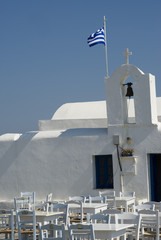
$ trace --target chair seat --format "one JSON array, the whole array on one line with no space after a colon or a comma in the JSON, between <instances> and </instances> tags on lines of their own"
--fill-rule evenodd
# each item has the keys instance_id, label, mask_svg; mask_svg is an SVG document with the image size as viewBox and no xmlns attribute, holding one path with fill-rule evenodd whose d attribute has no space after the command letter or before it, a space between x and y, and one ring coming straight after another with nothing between
<instances>
[{"instance_id":1,"label":"chair seat","mask_svg":"<svg viewBox=\"0 0 161 240\"><path fill-rule=\"evenodd\" d=\"M23 230L22 228L21 233L22 234L33 234L33 230ZM40 230L36 229L36 234L39 234L39 231Z\"/></svg>"},{"instance_id":2,"label":"chair seat","mask_svg":"<svg viewBox=\"0 0 161 240\"><path fill-rule=\"evenodd\" d=\"M0 232L0 234L2 234L5 233L3 234L7 233L11 233L13 231L10 229L1 229Z\"/></svg>"},{"instance_id":3,"label":"chair seat","mask_svg":"<svg viewBox=\"0 0 161 240\"><path fill-rule=\"evenodd\" d=\"M80 223L81 221L81 219L77 217L70 217L70 223ZM88 220L85 218L83 218L83 222L86 222Z\"/></svg>"},{"instance_id":4,"label":"chair seat","mask_svg":"<svg viewBox=\"0 0 161 240\"><path fill-rule=\"evenodd\" d=\"M146 236L149 237L155 237L156 236L156 232L154 231L147 231L149 232L144 232L143 236L144 234L145 238ZM161 233L159 233L159 237L161 237Z\"/></svg>"}]
</instances>

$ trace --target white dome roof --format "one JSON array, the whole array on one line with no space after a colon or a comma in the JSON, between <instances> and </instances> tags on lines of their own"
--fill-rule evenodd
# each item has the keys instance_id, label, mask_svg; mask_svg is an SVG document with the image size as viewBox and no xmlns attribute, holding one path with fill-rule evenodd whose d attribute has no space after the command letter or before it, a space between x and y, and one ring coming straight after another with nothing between
<instances>
[{"instance_id":1,"label":"white dome roof","mask_svg":"<svg viewBox=\"0 0 161 240\"><path fill-rule=\"evenodd\" d=\"M92 102L83 102L71 103L67 103L61 106L54 114L52 118L52 120L69 119L98 119L107 118L106 105L106 101L94 101Z\"/></svg>"}]
</instances>

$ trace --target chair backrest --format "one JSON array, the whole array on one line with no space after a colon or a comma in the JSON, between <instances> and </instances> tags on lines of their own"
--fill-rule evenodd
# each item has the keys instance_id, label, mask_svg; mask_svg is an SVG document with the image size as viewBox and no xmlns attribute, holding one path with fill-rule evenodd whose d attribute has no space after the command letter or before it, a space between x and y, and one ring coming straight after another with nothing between
<instances>
[{"instance_id":1,"label":"chair backrest","mask_svg":"<svg viewBox=\"0 0 161 240\"><path fill-rule=\"evenodd\" d=\"M144 235L144 231L145 227L147 229L149 228L153 230L156 235L156 240L159 240L159 230L160 226L159 219L159 212L157 209L156 211L150 210L142 210L138 212L140 213L139 214L141 219L141 231L142 235Z\"/></svg>"},{"instance_id":2,"label":"chair backrest","mask_svg":"<svg viewBox=\"0 0 161 240\"><path fill-rule=\"evenodd\" d=\"M155 205L153 204L142 204L134 206L133 207L133 212L138 212L142 210L152 210L153 211L155 207Z\"/></svg>"},{"instance_id":3,"label":"chair backrest","mask_svg":"<svg viewBox=\"0 0 161 240\"><path fill-rule=\"evenodd\" d=\"M50 193L46 196L46 202L51 202L52 200L52 195L54 194Z\"/></svg>"},{"instance_id":4,"label":"chair backrest","mask_svg":"<svg viewBox=\"0 0 161 240\"><path fill-rule=\"evenodd\" d=\"M131 224L136 223L138 215L139 214L136 214L128 212L125 212L121 214L117 214L115 215L116 223L117 224L129 224L127 223Z\"/></svg>"},{"instance_id":5,"label":"chair backrest","mask_svg":"<svg viewBox=\"0 0 161 240\"><path fill-rule=\"evenodd\" d=\"M119 214L123 213L123 209L107 209L105 210L104 210L100 213L107 214Z\"/></svg>"},{"instance_id":6,"label":"chair backrest","mask_svg":"<svg viewBox=\"0 0 161 240\"><path fill-rule=\"evenodd\" d=\"M11 232L10 236L12 237L9 239L13 240L14 240L14 221L13 210L0 210L0 229L3 231L0 233L7 234L7 230L10 230ZM10 238L6 238L8 239Z\"/></svg>"},{"instance_id":7,"label":"chair backrest","mask_svg":"<svg viewBox=\"0 0 161 240\"><path fill-rule=\"evenodd\" d=\"M87 198L89 201L89 203L106 203L106 198L107 200L106 196L88 196L88 198Z\"/></svg>"},{"instance_id":8,"label":"chair backrest","mask_svg":"<svg viewBox=\"0 0 161 240\"><path fill-rule=\"evenodd\" d=\"M28 196L24 197L15 197L14 200L14 205L15 211L19 210L20 209L27 209L32 210L33 208L33 203L32 205L30 197L26 197Z\"/></svg>"},{"instance_id":9,"label":"chair backrest","mask_svg":"<svg viewBox=\"0 0 161 240\"><path fill-rule=\"evenodd\" d=\"M130 192L124 191L126 192L121 192L119 193L120 197L135 197L135 192Z\"/></svg>"},{"instance_id":10,"label":"chair backrest","mask_svg":"<svg viewBox=\"0 0 161 240\"><path fill-rule=\"evenodd\" d=\"M108 215L100 214L101 213L90 215L88 212L87 214L87 223L110 223L110 217L109 213Z\"/></svg>"},{"instance_id":11,"label":"chair backrest","mask_svg":"<svg viewBox=\"0 0 161 240\"><path fill-rule=\"evenodd\" d=\"M54 212L61 212L61 213L58 219L57 220L57 221L65 224L65 226L68 222L69 210L68 204L64 203L51 203L51 211Z\"/></svg>"},{"instance_id":12,"label":"chair backrest","mask_svg":"<svg viewBox=\"0 0 161 240\"><path fill-rule=\"evenodd\" d=\"M69 201L80 201L84 202L85 201L85 197L83 196L70 196L69 199Z\"/></svg>"},{"instance_id":13,"label":"chair backrest","mask_svg":"<svg viewBox=\"0 0 161 240\"><path fill-rule=\"evenodd\" d=\"M161 211L161 201L159 202L154 201L151 201L143 203L145 204L149 204L154 206L154 210L159 210L160 213Z\"/></svg>"},{"instance_id":14,"label":"chair backrest","mask_svg":"<svg viewBox=\"0 0 161 240\"><path fill-rule=\"evenodd\" d=\"M124 213L120 214L116 214L115 217L115 224L134 224L133 229L133 230L135 233L135 239L138 240L139 240L139 236L140 224L141 218L139 214L129 213Z\"/></svg>"},{"instance_id":15,"label":"chair backrest","mask_svg":"<svg viewBox=\"0 0 161 240\"><path fill-rule=\"evenodd\" d=\"M32 229L33 236L33 240L36 240L36 221L35 210L17 210L16 213L16 217L17 221L18 229L19 240L21 240L22 239L21 234L22 229L25 230Z\"/></svg>"},{"instance_id":16,"label":"chair backrest","mask_svg":"<svg viewBox=\"0 0 161 240\"><path fill-rule=\"evenodd\" d=\"M43 225L39 225L40 236L40 240L64 240L66 239L65 230L65 224L63 224L59 225L50 223L50 224Z\"/></svg>"},{"instance_id":17,"label":"chair backrest","mask_svg":"<svg viewBox=\"0 0 161 240\"><path fill-rule=\"evenodd\" d=\"M118 210L120 209L114 209L110 208L112 209L107 209L102 211L101 213L105 215L109 215L109 223L115 223L115 215L118 214L122 214L123 213L123 209Z\"/></svg>"},{"instance_id":18,"label":"chair backrest","mask_svg":"<svg viewBox=\"0 0 161 240\"><path fill-rule=\"evenodd\" d=\"M72 240L76 240L74 239L81 240L87 240L85 239L91 240L95 240L95 238L93 226L92 224L71 224L73 225L68 225L69 235L69 239Z\"/></svg>"},{"instance_id":19,"label":"chair backrest","mask_svg":"<svg viewBox=\"0 0 161 240\"><path fill-rule=\"evenodd\" d=\"M71 201L67 201L66 204L68 204L69 213L69 217L73 217L72 216L76 217L80 219L80 222L83 222L83 205L82 201L70 200Z\"/></svg>"},{"instance_id":20,"label":"chair backrest","mask_svg":"<svg viewBox=\"0 0 161 240\"><path fill-rule=\"evenodd\" d=\"M35 192L21 192L20 195L22 197L29 197L31 202L31 204L35 204Z\"/></svg>"},{"instance_id":21,"label":"chair backrest","mask_svg":"<svg viewBox=\"0 0 161 240\"><path fill-rule=\"evenodd\" d=\"M108 198L106 199L113 197L111 198L115 197L116 193L115 195L115 190L105 190L103 191L99 191L99 196L105 196Z\"/></svg>"}]
</instances>

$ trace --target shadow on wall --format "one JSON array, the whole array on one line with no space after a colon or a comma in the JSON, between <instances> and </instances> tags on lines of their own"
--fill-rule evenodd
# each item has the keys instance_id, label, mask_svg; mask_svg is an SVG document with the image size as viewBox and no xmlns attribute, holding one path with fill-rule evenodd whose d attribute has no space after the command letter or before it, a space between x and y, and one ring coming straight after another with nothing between
<instances>
[{"instance_id":1,"label":"shadow on wall","mask_svg":"<svg viewBox=\"0 0 161 240\"><path fill-rule=\"evenodd\" d=\"M0 157L1 168L0 169L0 177L2 177L6 172L9 167L10 167L17 157L24 149L29 143L31 140L37 133L33 133L29 132L29 133L24 134L20 136L18 140L14 141L11 143L9 142L8 144L6 141L6 144L10 145L6 152Z\"/></svg>"},{"instance_id":2,"label":"shadow on wall","mask_svg":"<svg viewBox=\"0 0 161 240\"><path fill-rule=\"evenodd\" d=\"M107 135L107 128L79 128L75 129L69 129L63 132L62 133L60 136L60 137L65 136L92 136Z\"/></svg>"}]
</instances>

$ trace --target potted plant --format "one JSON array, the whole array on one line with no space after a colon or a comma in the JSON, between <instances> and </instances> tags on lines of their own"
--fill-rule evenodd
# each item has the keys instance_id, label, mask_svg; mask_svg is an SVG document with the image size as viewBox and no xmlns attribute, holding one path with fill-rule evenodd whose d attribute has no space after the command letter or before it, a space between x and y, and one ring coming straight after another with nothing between
<instances>
[{"instance_id":1,"label":"potted plant","mask_svg":"<svg viewBox=\"0 0 161 240\"><path fill-rule=\"evenodd\" d=\"M132 149L122 149L121 152L121 156L133 156L134 152L134 150Z\"/></svg>"}]
</instances>

